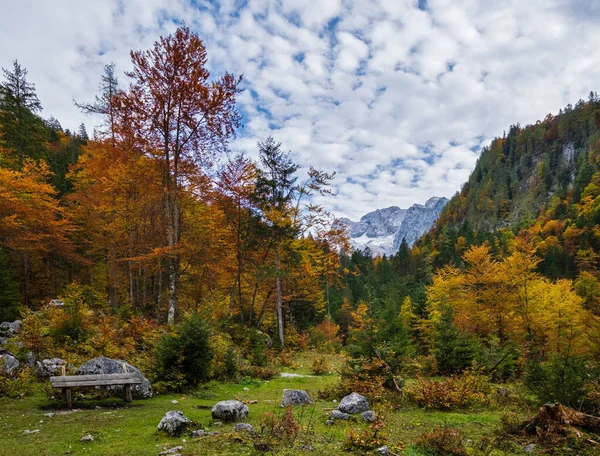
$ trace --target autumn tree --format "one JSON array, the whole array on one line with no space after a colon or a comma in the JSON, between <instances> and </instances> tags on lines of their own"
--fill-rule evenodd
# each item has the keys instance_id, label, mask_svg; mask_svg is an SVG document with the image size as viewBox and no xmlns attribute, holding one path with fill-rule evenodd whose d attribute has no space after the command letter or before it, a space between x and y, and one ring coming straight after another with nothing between
<instances>
[{"instance_id":1,"label":"autumn tree","mask_svg":"<svg viewBox=\"0 0 600 456\"><path fill-rule=\"evenodd\" d=\"M215 199L226 217L227 225L233 233L233 246L235 254L234 281L231 288L231 296L232 302L237 302L241 321L251 324L253 319L252 312L246 309L243 290L243 277L250 254L255 224L251 223L255 216L255 210L253 198L258 172L256 165L248 158L241 154L237 154L229 159L220 171L216 183Z\"/></svg>"},{"instance_id":2,"label":"autumn tree","mask_svg":"<svg viewBox=\"0 0 600 456\"><path fill-rule=\"evenodd\" d=\"M199 165L206 162L211 155L224 150L241 117L235 108L235 101L241 79L227 73L217 80L210 81L210 73L206 68L207 54L202 40L186 26L177 29L173 34L161 38L148 50L131 52L133 71L127 74L131 81L128 90L118 97L120 128L145 150L162 157L163 167L164 206L166 228L166 245L169 249L168 270L169 294L168 322L173 323L177 313L180 273L180 255L179 250L181 221L180 198L183 165L187 162Z\"/></svg>"},{"instance_id":3,"label":"autumn tree","mask_svg":"<svg viewBox=\"0 0 600 456\"><path fill-rule=\"evenodd\" d=\"M52 254L57 254L71 260L80 260L75 253L69 236L73 228L65 210L55 198L55 189L47 182L51 175L44 161L36 162L27 159L23 164L23 168L19 171L0 167L0 248L6 249L18 258L21 268L22 285L21 292L26 306L32 303L31 279L33 261L40 258L45 259L47 264L51 264L49 260ZM57 291L45 289L47 294Z\"/></svg>"}]
</instances>

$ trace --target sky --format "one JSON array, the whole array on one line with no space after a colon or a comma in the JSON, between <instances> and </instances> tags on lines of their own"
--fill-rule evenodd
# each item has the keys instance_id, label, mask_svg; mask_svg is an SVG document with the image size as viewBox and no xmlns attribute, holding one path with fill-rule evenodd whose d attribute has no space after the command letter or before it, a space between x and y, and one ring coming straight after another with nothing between
<instances>
[{"instance_id":1,"label":"sky","mask_svg":"<svg viewBox=\"0 0 600 456\"><path fill-rule=\"evenodd\" d=\"M104 64L115 62L122 87L128 83L123 73L131 68L129 50L148 49L159 36L171 33L183 21L204 40L208 55L208 67L215 78L226 71L243 76L243 91L237 100L244 124L230 146L232 150L256 154L256 142L272 135L304 170L310 165L327 172L335 171L334 196L315 199L337 215L356 220L368 211L394 205L406 208L434 196L451 197L465 183L483 147L514 124L530 124L600 89L600 0L246 0L18 0L0 0L0 66L10 69L15 58L29 71L28 79L35 83L45 118L56 117L64 128L75 129L84 121L90 133L100 120L82 115L71 101L91 101L97 92Z\"/></svg>"}]
</instances>

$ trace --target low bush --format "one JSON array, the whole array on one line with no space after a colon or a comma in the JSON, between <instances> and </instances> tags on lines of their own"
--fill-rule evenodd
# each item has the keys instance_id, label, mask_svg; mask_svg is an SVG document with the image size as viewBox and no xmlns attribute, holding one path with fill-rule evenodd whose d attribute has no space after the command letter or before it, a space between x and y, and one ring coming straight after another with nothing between
<instances>
[{"instance_id":1,"label":"low bush","mask_svg":"<svg viewBox=\"0 0 600 456\"><path fill-rule=\"evenodd\" d=\"M160 339L156 348L155 359L155 376L163 382L173 382L174 386L181 382L186 386L194 386L201 382L208 380L210 376L210 370L213 353L209 343L210 332L207 325L198 314L192 314L179 325L174 334L166 334Z\"/></svg>"},{"instance_id":2,"label":"low bush","mask_svg":"<svg viewBox=\"0 0 600 456\"><path fill-rule=\"evenodd\" d=\"M319 397L323 399L330 399L342 397L354 392L364 395L371 401L376 402L393 402L400 399L399 393L394 389L392 380L395 380L399 387L403 387L403 381L398 378L393 378L389 372L384 362L378 359L365 359L352 359L348 360L342 369L339 382L331 388L323 391L319 391Z\"/></svg>"},{"instance_id":3,"label":"low bush","mask_svg":"<svg viewBox=\"0 0 600 456\"><path fill-rule=\"evenodd\" d=\"M245 366L240 369L240 374L245 377L248 377L263 380L270 380L278 374L277 370L268 367L252 366Z\"/></svg>"},{"instance_id":4,"label":"low bush","mask_svg":"<svg viewBox=\"0 0 600 456\"><path fill-rule=\"evenodd\" d=\"M574 356L567 359L559 356L553 356L550 361L541 363L536 361L530 361L527 365L524 380L525 387L537 398L539 403L556 402L576 408L588 405L591 399L590 394L591 378L597 377L595 373L598 369L588 364L584 357Z\"/></svg>"},{"instance_id":5,"label":"low bush","mask_svg":"<svg viewBox=\"0 0 600 456\"><path fill-rule=\"evenodd\" d=\"M467 371L459 376L454 376L438 380L434 380L418 377L415 382L407 387L405 391L407 398L417 406L429 409L448 410L476 405L484 404L489 401L489 394L491 390L491 384L488 377L481 374L476 371Z\"/></svg>"},{"instance_id":6,"label":"low bush","mask_svg":"<svg viewBox=\"0 0 600 456\"><path fill-rule=\"evenodd\" d=\"M314 375L323 375L327 374L330 370L329 363L328 365L327 358L324 356L319 356L315 358L313 358L311 369Z\"/></svg>"},{"instance_id":7,"label":"low bush","mask_svg":"<svg viewBox=\"0 0 600 456\"><path fill-rule=\"evenodd\" d=\"M379 419L366 428L358 430L352 427L347 429L344 447L348 452L361 452L374 450L388 443L388 436L386 431L384 422L380 419Z\"/></svg>"},{"instance_id":8,"label":"low bush","mask_svg":"<svg viewBox=\"0 0 600 456\"><path fill-rule=\"evenodd\" d=\"M454 429L442 427L437 427L428 432L422 434L417 441L417 446L424 450L425 453L429 455L444 456L450 455L457 456L466 456L468 453L465 447L461 433L458 429Z\"/></svg>"},{"instance_id":9,"label":"low bush","mask_svg":"<svg viewBox=\"0 0 600 456\"><path fill-rule=\"evenodd\" d=\"M337 351L341 348L341 344L338 335L341 327L329 319L330 320L325 320L318 325L311 328L309 332L310 345L317 348Z\"/></svg>"},{"instance_id":10,"label":"low bush","mask_svg":"<svg viewBox=\"0 0 600 456\"><path fill-rule=\"evenodd\" d=\"M295 368L296 366L295 357L293 352L289 350L283 350L279 355L278 359L281 366L289 368Z\"/></svg>"},{"instance_id":11,"label":"low bush","mask_svg":"<svg viewBox=\"0 0 600 456\"><path fill-rule=\"evenodd\" d=\"M0 397L21 398L33 393L35 388L35 380L28 369L23 369L10 376L0 375Z\"/></svg>"}]
</instances>

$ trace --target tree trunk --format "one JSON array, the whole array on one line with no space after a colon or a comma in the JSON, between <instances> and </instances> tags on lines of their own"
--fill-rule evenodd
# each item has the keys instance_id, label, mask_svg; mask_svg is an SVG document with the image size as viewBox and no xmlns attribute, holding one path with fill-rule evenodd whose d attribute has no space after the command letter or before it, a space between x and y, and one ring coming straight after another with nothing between
<instances>
[{"instance_id":1,"label":"tree trunk","mask_svg":"<svg viewBox=\"0 0 600 456\"><path fill-rule=\"evenodd\" d=\"M278 245L275 249L275 262L276 284L277 308L278 330L282 349L284 346L283 316L282 309L282 295L281 290L280 271Z\"/></svg>"},{"instance_id":2,"label":"tree trunk","mask_svg":"<svg viewBox=\"0 0 600 456\"><path fill-rule=\"evenodd\" d=\"M169 325L173 324L175 320L178 307L178 259L174 257L169 258L168 278L169 300L169 305L168 312L167 321Z\"/></svg>"},{"instance_id":3,"label":"tree trunk","mask_svg":"<svg viewBox=\"0 0 600 456\"><path fill-rule=\"evenodd\" d=\"M129 283L129 287L130 305L135 308L135 303L134 282L134 275L133 266L131 261L128 261L128 271Z\"/></svg>"}]
</instances>

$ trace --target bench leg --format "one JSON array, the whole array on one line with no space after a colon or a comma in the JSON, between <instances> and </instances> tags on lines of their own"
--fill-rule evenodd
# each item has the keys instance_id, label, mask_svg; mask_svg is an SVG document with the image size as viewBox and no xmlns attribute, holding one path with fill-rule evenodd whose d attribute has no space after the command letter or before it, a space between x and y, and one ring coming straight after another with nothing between
<instances>
[{"instance_id":1,"label":"bench leg","mask_svg":"<svg viewBox=\"0 0 600 456\"><path fill-rule=\"evenodd\" d=\"M62 388L63 398L67 405L67 408L72 409L72 392L70 388Z\"/></svg>"},{"instance_id":2,"label":"bench leg","mask_svg":"<svg viewBox=\"0 0 600 456\"><path fill-rule=\"evenodd\" d=\"M124 385L124 398L126 402L132 402L132 394L131 385L127 384L128 385Z\"/></svg>"}]
</instances>

